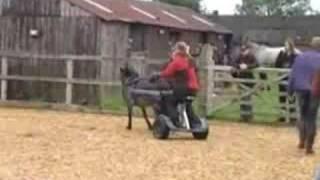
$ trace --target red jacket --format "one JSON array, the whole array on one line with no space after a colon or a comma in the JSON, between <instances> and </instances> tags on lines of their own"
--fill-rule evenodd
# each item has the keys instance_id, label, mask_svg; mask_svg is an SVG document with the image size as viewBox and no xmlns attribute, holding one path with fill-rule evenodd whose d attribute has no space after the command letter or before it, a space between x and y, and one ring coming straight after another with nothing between
<instances>
[{"instance_id":1,"label":"red jacket","mask_svg":"<svg viewBox=\"0 0 320 180\"><path fill-rule=\"evenodd\" d=\"M180 54L176 54L174 55L173 55L172 59L163 71L162 71L160 76L163 78L171 79L175 79L179 72L184 72L187 77L186 77L187 85L190 90L194 91L198 91L200 87L195 67L190 63L188 59L185 55Z\"/></svg>"}]
</instances>

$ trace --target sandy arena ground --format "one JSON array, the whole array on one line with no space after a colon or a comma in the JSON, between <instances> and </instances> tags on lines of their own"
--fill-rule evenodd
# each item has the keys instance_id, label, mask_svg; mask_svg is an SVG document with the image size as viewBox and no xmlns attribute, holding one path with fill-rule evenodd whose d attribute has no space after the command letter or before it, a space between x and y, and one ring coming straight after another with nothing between
<instances>
[{"instance_id":1,"label":"sandy arena ground","mask_svg":"<svg viewBox=\"0 0 320 180\"><path fill-rule=\"evenodd\" d=\"M310 180L313 175L314 169L320 162L320 149L315 156L307 157L300 151L296 149L296 131L292 128L277 128L231 123L211 123L211 135L207 141L197 141L190 139L188 135L175 135L174 139L167 141L160 141L153 138L151 133L147 131L143 120L135 118L134 128L131 132L126 130L126 117L118 117L103 115L97 115L36 110L8 109L0 108L0 180L177 180L253 180ZM319 149L320 141L319 139L315 150Z\"/></svg>"}]
</instances>

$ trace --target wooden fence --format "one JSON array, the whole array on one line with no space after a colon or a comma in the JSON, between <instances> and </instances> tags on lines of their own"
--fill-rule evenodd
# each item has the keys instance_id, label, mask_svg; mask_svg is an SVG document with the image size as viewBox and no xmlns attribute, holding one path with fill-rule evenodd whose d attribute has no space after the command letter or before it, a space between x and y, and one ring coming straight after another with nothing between
<instances>
[{"instance_id":1,"label":"wooden fence","mask_svg":"<svg viewBox=\"0 0 320 180\"><path fill-rule=\"evenodd\" d=\"M61 99L60 103L71 104L77 104L79 97L83 97L86 92L81 93L77 93L78 86L95 86L93 95L88 97L88 99L99 99L106 97L113 96L105 93L108 87L120 87L119 67L126 61L130 61L142 75L146 75L155 70L163 63L163 60L152 60L148 59L144 56L124 59L100 56L66 55L42 55L12 52L0 52L1 64L1 72L0 76L1 84L1 101L16 100L11 98L21 90L29 90L31 86L16 86L16 84L28 82L58 84L63 85L56 88L46 87L40 90L46 93L50 91ZM214 65L212 47L209 45L205 45L197 62L200 68L200 79L202 88L200 93L198 102L200 111L204 115L213 114L220 109L227 108L231 105L237 102L252 105L252 102L243 99L247 96L261 93L260 88L269 85L273 86L286 83L283 79L290 71L286 69L264 68L256 68L253 73L270 73L277 75L267 81L259 79L243 79L235 78L230 75L232 68L227 66L220 66ZM296 115L287 110L293 107L287 100L284 105L272 107L281 110L287 120ZM226 82L235 86L244 88L243 93L238 90L234 91L224 85ZM243 87L243 83L255 83L254 87L250 88ZM280 95L287 96L287 92L281 92ZM34 59L37 62L29 62ZM47 66L42 66L43 62ZM85 63L80 66L79 63ZM30 99L21 99L25 101ZM58 65L54 64L59 61Z\"/></svg>"},{"instance_id":2,"label":"wooden fence","mask_svg":"<svg viewBox=\"0 0 320 180\"><path fill-rule=\"evenodd\" d=\"M13 82L31 82L42 83L63 84L63 91L64 101L61 103L69 104L73 104L75 96L74 93L76 88L75 87L79 85L90 86L96 86L95 96L98 99L105 95L106 88L111 87L118 87L122 84L120 83L119 70L120 66L126 61L130 61L138 69L140 73L144 74L148 73L148 66L153 65L157 65L161 63L161 61L153 60L148 60L145 58L118 59L109 57L100 56L56 55L40 55L24 53L8 52L0 52L1 62L1 73L0 77L1 81L1 101L13 100L8 97L8 93L17 94L17 91L22 89L25 90L29 88L26 86L18 86L18 88L9 89L9 84ZM90 71L86 73L80 72L76 72L80 66L76 64L81 62L85 63L81 69L94 69L94 71ZM21 65L20 69L27 69L34 72L25 73L24 70L17 71L19 68L19 64ZM48 65L43 71L47 72L41 72L42 67L41 62ZM54 66L54 62L59 61L59 66ZM90 67L88 63L94 63L94 67ZM42 90L48 92L50 87ZM32 64L30 60L38 61Z\"/></svg>"}]
</instances>

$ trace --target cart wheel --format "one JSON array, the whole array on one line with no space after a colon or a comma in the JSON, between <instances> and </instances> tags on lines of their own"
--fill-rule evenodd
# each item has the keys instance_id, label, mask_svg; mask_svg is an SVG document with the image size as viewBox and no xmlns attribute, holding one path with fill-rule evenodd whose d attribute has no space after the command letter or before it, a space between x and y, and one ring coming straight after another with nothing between
<instances>
[{"instance_id":1,"label":"cart wheel","mask_svg":"<svg viewBox=\"0 0 320 180\"><path fill-rule=\"evenodd\" d=\"M153 136L158 139L162 139L163 140L168 138L169 136L170 130L166 123L166 120L168 120L168 117L164 115L159 115L156 119L153 126Z\"/></svg>"}]
</instances>

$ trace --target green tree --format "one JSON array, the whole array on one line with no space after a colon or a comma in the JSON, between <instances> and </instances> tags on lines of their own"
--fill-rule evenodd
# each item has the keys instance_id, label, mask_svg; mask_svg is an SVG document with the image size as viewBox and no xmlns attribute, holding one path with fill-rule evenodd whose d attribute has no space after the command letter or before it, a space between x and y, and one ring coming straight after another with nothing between
<instances>
[{"instance_id":1,"label":"green tree","mask_svg":"<svg viewBox=\"0 0 320 180\"><path fill-rule=\"evenodd\" d=\"M310 4L310 0L242 0L242 4L236 6L236 10L237 14L244 15L249 15L270 16L290 16L301 15L305 15L308 13L312 12L312 9Z\"/></svg>"},{"instance_id":2,"label":"green tree","mask_svg":"<svg viewBox=\"0 0 320 180\"><path fill-rule=\"evenodd\" d=\"M174 5L187 7L192 9L198 12L202 11L201 10L201 4L200 4L202 0L154 0L157 1L165 3L172 4Z\"/></svg>"}]
</instances>

